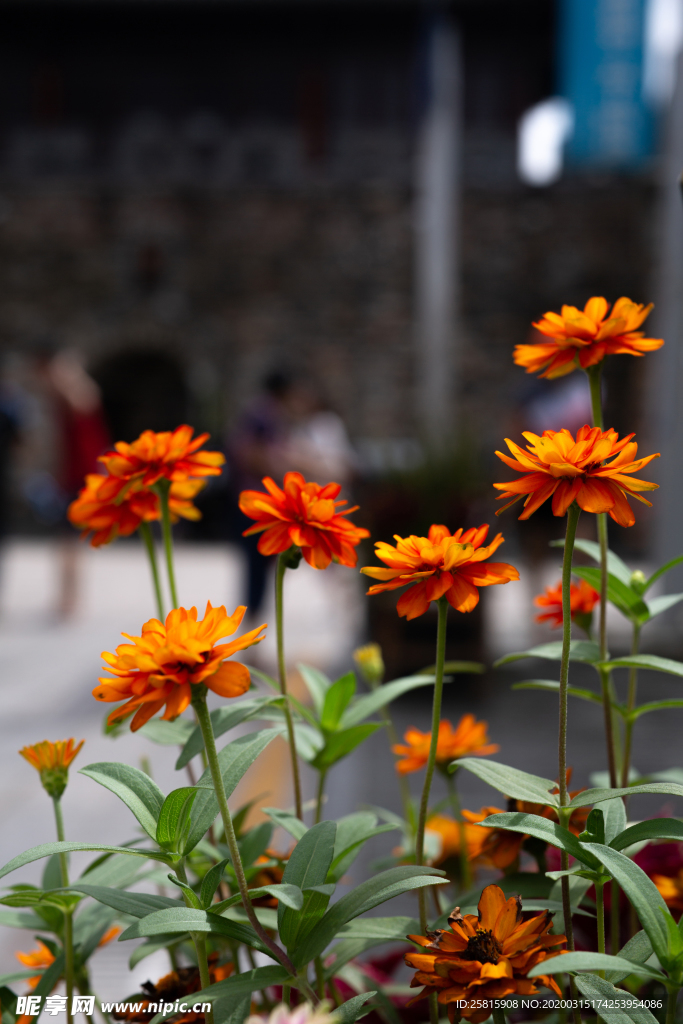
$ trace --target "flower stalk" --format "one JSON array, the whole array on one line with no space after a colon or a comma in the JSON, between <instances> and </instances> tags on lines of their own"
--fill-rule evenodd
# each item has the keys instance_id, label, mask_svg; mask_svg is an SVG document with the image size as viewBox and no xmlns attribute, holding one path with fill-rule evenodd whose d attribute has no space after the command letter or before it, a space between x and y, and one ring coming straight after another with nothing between
<instances>
[{"instance_id":1,"label":"flower stalk","mask_svg":"<svg viewBox=\"0 0 683 1024\"><path fill-rule=\"evenodd\" d=\"M75 970L74 963L73 930L72 908L64 908L64 924L63 941L65 961L65 977L67 1004L66 1008L67 1024L72 1024L72 1005L74 989L74 976ZM52 796L54 810L57 838L59 842L65 842L65 836L61 803L61 796ZM68 867L67 853L60 853L59 858L62 886L65 890L69 887Z\"/></svg>"},{"instance_id":2,"label":"flower stalk","mask_svg":"<svg viewBox=\"0 0 683 1024\"><path fill-rule=\"evenodd\" d=\"M284 710L291 760L295 802L295 812L297 817L303 821L302 799L300 777L293 722L287 689L287 680L284 650L283 595L284 576L289 563L292 564L291 555L292 548L287 551L278 555L276 567L275 587L276 633L279 685L281 694L285 699ZM320 811L320 803L324 778L320 779L318 814Z\"/></svg>"},{"instance_id":3,"label":"flower stalk","mask_svg":"<svg viewBox=\"0 0 683 1024\"><path fill-rule=\"evenodd\" d=\"M172 607L177 609L178 603L174 564L172 528L169 505L169 499L170 481L166 479L160 479L156 485L156 489L160 499L162 532L165 554L169 588L171 597Z\"/></svg>"},{"instance_id":4,"label":"flower stalk","mask_svg":"<svg viewBox=\"0 0 683 1024\"><path fill-rule=\"evenodd\" d=\"M468 855L465 821L462 814L455 779L455 774L446 772L446 776L448 792L452 811L455 819L458 824L459 838L460 883L463 891L469 890L472 881Z\"/></svg>"},{"instance_id":5,"label":"flower stalk","mask_svg":"<svg viewBox=\"0 0 683 1024\"><path fill-rule=\"evenodd\" d=\"M157 610L160 621L164 622L165 618L164 604L153 536L151 529L148 523L143 521L140 525L139 530L148 556L157 606Z\"/></svg>"},{"instance_id":6,"label":"flower stalk","mask_svg":"<svg viewBox=\"0 0 683 1024\"><path fill-rule=\"evenodd\" d=\"M205 935L201 932L193 932L190 933L196 952L201 985L202 990L210 986L211 982L209 970ZM181 882L188 886L188 880L185 868L184 858L181 858L174 866L177 875ZM213 1024L213 1009L212 1007L206 1017L206 1024ZM183 889L183 896L186 906L191 907L189 899L185 891Z\"/></svg>"}]
</instances>

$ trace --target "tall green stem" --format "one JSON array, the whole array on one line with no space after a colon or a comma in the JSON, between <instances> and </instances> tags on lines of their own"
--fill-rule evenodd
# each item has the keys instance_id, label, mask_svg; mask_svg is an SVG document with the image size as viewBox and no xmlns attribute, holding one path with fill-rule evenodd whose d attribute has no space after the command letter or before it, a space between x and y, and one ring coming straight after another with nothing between
<instances>
[{"instance_id":1,"label":"tall green stem","mask_svg":"<svg viewBox=\"0 0 683 1024\"><path fill-rule=\"evenodd\" d=\"M433 699L431 740L419 811L415 853L417 865L422 865L424 861L424 838L431 784L435 768L442 699L447 627L447 618L448 604L443 596L437 602L438 616L435 677ZM422 934L426 934L427 925L426 896L422 887L418 892L419 902L420 925Z\"/></svg>"},{"instance_id":2,"label":"tall green stem","mask_svg":"<svg viewBox=\"0 0 683 1024\"><path fill-rule=\"evenodd\" d=\"M501 1009L493 1009L492 1014L493 1024L506 1024L504 1011Z\"/></svg>"},{"instance_id":3,"label":"tall green stem","mask_svg":"<svg viewBox=\"0 0 683 1024\"><path fill-rule=\"evenodd\" d=\"M459 858L461 878L461 884L463 891L467 891L472 883L468 854L465 822L463 818L456 786L454 773L446 773L447 784L451 806L455 820L458 824L459 836Z\"/></svg>"},{"instance_id":4,"label":"tall green stem","mask_svg":"<svg viewBox=\"0 0 683 1024\"><path fill-rule=\"evenodd\" d=\"M320 770L319 773L317 793L315 819L315 824L317 824L321 821L324 798L324 789L326 777L326 770Z\"/></svg>"},{"instance_id":5,"label":"tall green stem","mask_svg":"<svg viewBox=\"0 0 683 1024\"><path fill-rule=\"evenodd\" d=\"M605 953L605 927L604 904L604 884L595 882L596 907L597 929L598 953ZM604 978L604 972L599 972L600 976Z\"/></svg>"},{"instance_id":6,"label":"tall green stem","mask_svg":"<svg viewBox=\"0 0 683 1024\"><path fill-rule=\"evenodd\" d=\"M676 1005L679 992L679 987L673 988L673 987L669 989L668 994L666 1016L665 1024L674 1024L676 1016Z\"/></svg>"},{"instance_id":7,"label":"tall green stem","mask_svg":"<svg viewBox=\"0 0 683 1024\"><path fill-rule=\"evenodd\" d=\"M66 1009L67 1019L67 1024L72 1024L72 1006L74 987L74 958L72 909L64 909L64 925L63 940L65 960L65 976L67 1003ZM53 797L53 804L58 842L65 842L65 836L60 797ZM62 886L66 889L69 885L67 853L59 853L59 858Z\"/></svg>"},{"instance_id":8,"label":"tall green stem","mask_svg":"<svg viewBox=\"0 0 683 1024\"><path fill-rule=\"evenodd\" d=\"M275 586L276 632L279 682L281 694L285 697L284 711L291 758L295 803L295 811L298 818L303 821L303 815L300 778L293 722L288 698L286 669L284 653L283 594L284 577L287 565L282 553L277 558Z\"/></svg>"},{"instance_id":9,"label":"tall green stem","mask_svg":"<svg viewBox=\"0 0 683 1024\"><path fill-rule=\"evenodd\" d=\"M172 526L170 518L169 501L170 481L163 479L156 486L160 498L161 514L161 522L169 586L173 608L178 608L178 600L175 576L173 550Z\"/></svg>"},{"instance_id":10,"label":"tall green stem","mask_svg":"<svg viewBox=\"0 0 683 1024\"><path fill-rule=\"evenodd\" d=\"M165 615L163 598L159 573L153 536L151 529L148 523L142 522L139 528L140 534L146 549L149 561L153 582L159 618L161 622L165 622Z\"/></svg>"},{"instance_id":11,"label":"tall green stem","mask_svg":"<svg viewBox=\"0 0 683 1024\"><path fill-rule=\"evenodd\" d=\"M206 945L206 937L204 933L203 932L190 932L196 952L201 985L202 990L206 988L211 984ZM188 881L184 861L184 859L180 859L174 866L178 878L187 885ZM206 1017L206 1024L213 1024L213 1010L211 1009ZM192 909L192 906L185 892L182 892L186 906Z\"/></svg>"},{"instance_id":12,"label":"tall green stem","mask_svg":"<svg viewBox=\"0 0 683 1024\"><path fill-rule=\"evenodd\" d=\"M629 671L627 705L628 716L626 718L622 773L622 787L627 787L629 783L629 775L632 739L634 720L631 716L636 704L638 673L637 668L633 667ZM637 655L639 650L640 625L634 622L633 629L631 651L631 655Z\"/></svg>"},{"instance_id":13,"label":"tall green stem","mask_svg":"<svg viewBox=\"0 0 683 1024\"><path fill-rule=\"evenodd\" d=\"M230 813L216 748L211 720L206 701L206 687L197 686L192 700L201 729L215 792L223 824L225 836L243 905L250 923L261 940L272 952L276 959L295 977L297 972L284 950L270 937L259 922L249 896L249 892L232 818ZM317 1003L317 998L303 977L297 977L297 984L307 996Z\"/></svg>"}]
</instances>

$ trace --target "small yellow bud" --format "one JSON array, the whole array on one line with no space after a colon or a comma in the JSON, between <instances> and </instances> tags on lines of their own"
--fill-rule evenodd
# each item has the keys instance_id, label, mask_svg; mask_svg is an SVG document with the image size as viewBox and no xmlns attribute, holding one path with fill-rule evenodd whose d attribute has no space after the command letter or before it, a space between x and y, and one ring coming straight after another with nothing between
<instances>
[{"instance_id":1,"label":"small yellow bud","mask_svg":"<svg viewBox=\"0 0 683 1024\"><path fill-rule=\"evenodd\" d=\"M370 687L374 688L382 683L385 671L381 648L377 643L371 643L358 648L354 652L353 657L363 677Z\"/></svg>"}]
</instances>

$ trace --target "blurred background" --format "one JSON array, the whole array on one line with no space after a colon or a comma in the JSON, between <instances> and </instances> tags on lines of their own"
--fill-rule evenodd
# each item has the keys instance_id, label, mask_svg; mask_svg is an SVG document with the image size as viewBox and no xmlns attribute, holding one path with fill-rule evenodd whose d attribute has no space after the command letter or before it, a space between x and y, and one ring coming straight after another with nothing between
<instances>
[{"instance_id":1,"label":"blurred background","mask_svg":"<svg viewBox=\"0 0 683 1024\"><path fill-rule=\"evenodd\" d=\"M683 165L683 0L131 0L0 0L0 686L3 700L0 805L9 822L0 839L2 859L46 838L38 780L14 752L24 743L76 733L88 739L83 761L148 757L161 785L173 788L172 755L137 736L112 741L101 736L101 707L90 698L102 649L113 650L122 629L136 633L154 609L142 548L136 538L93 552L65 522L66 507L109 443L188 422L228 455L228 470L199 497L203 519L178 528L181 602L248 603L253 621L272 621L271 568L240 535L246 524L235 507L238 490L295 467L316 481L339 480L375 539L426 530L432 521L465 527L494 519L493 481L504 471L492 452L523 429L577 428L591 417L584 375L540 382L512 364L513 346L533 338L532 320L564 303L582 306L591 295L656 303L647 331L667 345L645 359L612 357L605 372L606 423L663 455L646 473L663 486L629 531L610 524L611 546L636 569L679 555L683 428L683 220L678 181ZM366 600L357 573L337 566L322 574L303 566L287 579L288 655L333 673L348 667L352 648L369 638L381 642L390 679L432 662L435 616L398 621L392 595ZM474 614L450 616L448 657L484 660L558 635L533 622L532 596L559 578L559 560L548 544L563 531L546 506L527 524L506 513L504 558L520 567L522 582L488 589ZM529 666L458 679L449 688L446 713L484 716L503 760L551 777L556 709L551 697L509 691ZM329 814L341 814L365 802L397 805L389 752L377 744L331 774ZM72 838L122 840L128 812L88 780L74 774L66 824ZM680 728L676 712L638 724L635 762L640 771L676 765ZM579 784L586 784L589 758L601 765L599 712L574 707L569 746ZM644 647L683 657L681 618L674 609L647 629ZM398 727L428 724L428 698L423 691L397 706ZM270 769L249 790L288 802L287 788ZM474 778L463 780L464 806L479 807L492 793ZM678 694L679 682L661 675L645 681L652 698ZM629 645L629 626L616 614L609 619L613 651ZM263 668L273 664L272 637L257 654ZM665 588L680 590L683 577L670 573Z\"/></svg>"}]
</instances>

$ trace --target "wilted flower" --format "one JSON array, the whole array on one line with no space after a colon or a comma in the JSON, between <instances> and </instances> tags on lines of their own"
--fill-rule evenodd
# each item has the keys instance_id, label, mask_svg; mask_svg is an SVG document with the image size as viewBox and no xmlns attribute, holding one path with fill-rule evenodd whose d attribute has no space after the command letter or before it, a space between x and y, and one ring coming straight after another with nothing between
<instances>
[{"instance_id":1,"label":"wilted flower","mask_svg":"<svg viewBox=\"0 0 683 1024\"><path fill-rule=\"evenodd\" d=\"M577 584L572 582L570 588L570 599L571 619L587 631L590 627L593 608L600 599L599 593L583 579ZM535 622L549 622L552 628L556 628L562 625L563 620L562 601L562 585L561 581L554 587L546 587L545 592L534 597L534 603L537 607L549 609L536 617Z\"/></svg>"},{"instance_id":2,"label":"wilted flower","mask_svg":"<svg viewBox=\"0 0 683 1024\"><path fill-rule=\"evenodd\" d=\"M356 526L343 517L355 511L358 506L339 512L340 508L348 502L334 500L341 491L341 484L331 483L324 486L306 480L299 472L289 472L285 474L282 490L269 476L262 481L267 492L247 490L241 492L238 505L243 513L257 522L243 533L245 537L263 532L258 544L258 551L264 555L280 554L293 547L300 548L303 556L313 568L326 569L333 560L341 564L353 567L357 561L356 547L363 538L369 537L369 531Z\"/></svg>"},{"instance_id":3,"label":"wilted flower","mask_svg":"<svg viewBox=\"0 0 683 1024\"><path fill-rule=\"evenodd\" d=\"M485 561L505 541L499 533L487 547L481 547L488 534L489 526L485 524L478 528L458 529L452 536L447 527L442 525L431 525L427 538L412 535L407 538L395 536L396 546L380 541L375 546L375 555L389 567L363 567L360 572L384 582L370 587L367 593L371 595L414 584L397 602L397 613L410 620L425 613L431 602L445 596L451 606L462 613L472 611L479 601L478 588L520 579L518 571L509 564Z\"/></svg>"},{"instance_id":4,"label":"wilted flower","mask_svg":"<svg viewBox=\"0 0 683 1024\"><path fill-rule=\"evenodd\" d=\"M81 740L78 745L74 746L75 740L71 738L67 740L52 742L47 740L22 748L19 752L40 774L41 782L48 795L59 800L65 789L68 781L68 768L81 749L85 741Z\"/></svg>"},{"instance_id":5,"label":"wilted flower","mask_svg":"<svg viewBox=\"0 0 683 1024\"><path fill-rule=\"evenodd\" d=\"M484 721L477 721L473 714L469 713L463 716L454 730L450 720L441 720L439 724L437 743L436 764L443 769L453 760L470 755L481 756L495 753L500 749L498 745L489 743L487 734L488 724ZM396 762L396 768L399 773L404 774L419 770L427 764L431 739L431 732L424 733L411 726L404 735L405 744L397 744L391 749L403 759Z\"/></svg>"},{"instance_id":6,"label":"wilted flower","mask_svg":"<svg viewBox=\"0 0 683 1024\"><path fill-rule=\"evenodd\" d=\"M114 678L101 677L92 695L98 700L106 702L127 701L108 716L110 724L136 710L130 729L136 731L165 705L164 719L173 720L187 708L192 698L192 686L204 685L220 696L228 698L240 696L250 687L249 670L242 663L226 661L230 656L261 641L265 624L226 644L216 644L219 639L233 634L239 626L247 609L243 606L238 607L231 617L227 615L225 605L214 609L208 601L204 618L197 621L197 608L171 610L164 624L153 618L143 625L140 637L125 635L134 643L118 645L115 654L103 651L102 656Z\"/></svg>"},{"instance_id":7,"label":"wilted flower","mask_svg":"<svg viewBox=\"0 0 683 1024\"><path fill-rule=\"evenodd\" d=\"M514 362L527 368L528 374L542 371L539 376L553 379L568 374L578 367L585 369L600 362L609 354L628 354L639 357L664 345L663 339L645 338L638 329L652 310L653 305L640 305L623 296L615 302L609 317L609 303L603 297L591 297L582 311L572 306L563 306L561 315L549 311L533 326L552 341L517 345L514 354Z\"/></svg>"},{"instance_id":8,"label":"wilted flower","mask_svg":"<svg viewBox=\"0 0 683 1024\"><path fill-rule=\"evenodd\" d=\"M654 459L658 453L636 460L637 444L631 441L633 433L618 441L619 435L612 429L605 431L585 425L577 432L576 441L567 428L560 431L546 430L541 436L523 431L523 436L530 442L526 451L507 438L506 443L515 459L496 451L497 456L512 469L527 474L512 481L492 485L503 493L499 500L513 498L497 514L504 511L526 494L524 510L518 519L525 520L552 495L552 514L562 517L574 500L585 512L607 513L621 526L632 526L636 520L627 500L627 494L648 505L652 504L636 492L657 489L657 484L638 480L629 475L638 471Z\"/></svg>"},{"instance_id":9,"label":"wilted flower","mask_svg":"<svg viewBox=\"0 0 683 1024\"><path fill-rule=\"evenodd\" d=\"M461 915L457 906L449 918L450 931L439 930L426 936L412 935L407 937L423 948L406 954L405 962L417 970L410 987L426 986L415 1001L437 991L439 1003L447 1006L451 1023L463 1016L473 1024L480 1024L490 1016L490 1000L503 998L512 994L533 995L539 986L552 988L559 996L561 992L552 976L527 977L531 968L561 952L559 947L566 942L565 935L549 935L553 914L547 911L523 921L521 897L507 898L497 885L489 885L483 890L478 906L478 915Z\"/></svg>"},{"instance_id":10,"label":"wilted flower","mask_svg":"<svg viewBox=\"0 0 683 1024\"><path fill-rule=\"evenodd\" d=\"M176 430L157 433L150 430L144 431L137 440L131 443L117 442L113 451L108 452L98 458L111 476L126 482L136 481L149 488L162 479L174 482L183 482L191 478L219 475L226 458L220 452L198 451L210 435L205 432L192 440L193 428L187 425L181 425Z\"/></svg>"}]
</instances>

